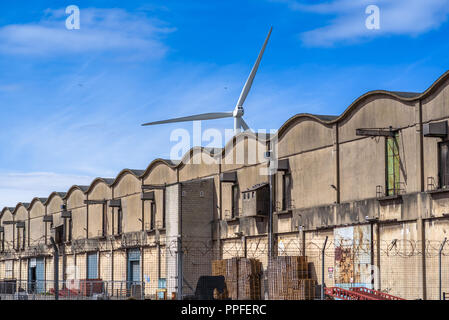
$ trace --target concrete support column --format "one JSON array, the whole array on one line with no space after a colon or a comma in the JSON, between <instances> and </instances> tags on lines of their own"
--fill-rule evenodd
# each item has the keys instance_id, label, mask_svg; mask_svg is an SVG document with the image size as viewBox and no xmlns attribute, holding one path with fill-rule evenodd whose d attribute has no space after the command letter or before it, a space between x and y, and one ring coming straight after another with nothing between
<instances>
[{"instance_id":1,"label":"concrete support column","mask_svg":"<svg viewBox=\"0 0 449 320\"><path fill-rule=\"evenodd\" d=\"M420 268L421 272L420 279L421 277L421 288L422 286L421 294L422 300L426 300L427 296L427 292L426 269L426 249L425 240L426 242L425 233L425 216L426 208L424 203L423 205L423 194L417 194L419 206L417 206L418 210L418 215L416 223L417 223L417 231L418 243L420 247L421 258L418 264L418 268Z\"/></svg>"}]
</instances>

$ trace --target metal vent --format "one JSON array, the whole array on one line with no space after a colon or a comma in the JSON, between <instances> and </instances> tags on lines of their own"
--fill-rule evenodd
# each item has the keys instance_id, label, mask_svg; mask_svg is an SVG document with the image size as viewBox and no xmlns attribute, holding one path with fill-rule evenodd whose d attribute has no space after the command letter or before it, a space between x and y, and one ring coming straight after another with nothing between
<instances>
[{"instance_id":1,"label":"metal vent","mask_svg":"<svg viewBox=\"0 0 449 320\"><path fill-rule=\"evenodd\" d=\"M61 217L64 218L71 218L72 216L72 212L70 211L62 211L61 213Z\"/></svg>"},{"instance_id":2,"label":"metal vent","mask_svg":"<svg viewBox=\"0 0 449 320\"><path fill-rule=\"evenodd\" d=\"M237 181L237 172L224 172L220 174L220 181L223 182L227 182L236 183Z\"/></svg>"},{"instance_id":3,"label":"metal vent","mask_svg":"<svg viewBox=\"0 0 449 320\"><path fill-rule=\"evenodd\" d=\"M141 200L154 200L155 198L155 196L154 191L150 191L152 192L142 192L141 195Z\"/></svg>"},{"instance_id":4,"label":"metal vent","mask_svg":"<svg viewBox=\"0 0 449 320\"><path fill-rule=\"evenodd\" d=\"M121 199L113 199L109 201L109 207L121 207Z\"/></svg>"},{"instance_id":5,"label":"metal vent","mask_svg":"<svg viewBox=\"0 0 449 320\"><path fill-rule=\"evenodd\" d=\"M424 137L436 137L445 138L447 135L447 121L441 121L443 122L428 123L423 125L423 133Z\"/></svg>"}]
</instances>

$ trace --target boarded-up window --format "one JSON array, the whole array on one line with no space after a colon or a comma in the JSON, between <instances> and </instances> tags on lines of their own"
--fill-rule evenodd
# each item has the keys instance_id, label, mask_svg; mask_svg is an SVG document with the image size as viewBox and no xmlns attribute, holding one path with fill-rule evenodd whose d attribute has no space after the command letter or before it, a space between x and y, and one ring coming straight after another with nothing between
<instances>
[{"instance_id":1,"label":"boarded-up window","mask_svg":"<svg viewBox=\"0 0 449 320\"><path fill-rule=\"evenodd\" d=\"M21 250L25 249L26 237L25 229L24 227L21 227L17 228L16 244L16 248L17 250Z\"/></svg>"},{"instance_id":2,"label":"boarded-up window","mask_svg":"<svg viewBox=\"0 0 449 320\"><path fill-rule=\"evenodd\" d=\"M400 167L399 144L399 134L396 134L395 137L387 137L386 142L386 174L387 184L386 182L387 195L394 195L399 194L400 186Z\"/></svg>"},{"instance_id":3,"label":"boarded-up window","mask_svg":"<svg viewBox=\"0 0 449 320\"><path fill-rule=\"evenodd\" d=\"M69 241L69 243L72 239L72 235L73 223L72 218L69 218L68 223L68 230L67 241Z\"/></svg>"},{"instance_id":4,"label":"boarded-up window","mask_svg":"<svg viewBox=\"0 0 449 320\"><path fill-rule=\"evenodd\" d=\"M107 212L107 208L106 204L103 204L102 209L102 236L106 236L107 234L108 219Z\"/></svg>"},{"instance_id":5,"label":"boarded-up window","mask_svg":"<svg viewBox=\"0 0 449 320\"><path fill-rule=\"evenodd\" d=\"M232 186L232 216L233 218L238 216L239 214L239 193L240 193L238 184L236 184Z\"/></svg>"},{"instance_id":6,"label":"boarded-up window","mask_svg":"<svg viewBox=\"0 0 449 320\"><path fill-rule=\"evenodd\" d=\"M10 279L13 278L13 262L12 260L9 260L5 261L5 277L6 279Z\"/></svg>"},{"instance_id":7,"label":"boarded-up window","mask_svg":"<svg viewBox=\"0 0 449 320\"><path fill-rule=\"evenodd\" d=\"M155 229L156 211L156 205L154 201L152 201L151 204L150 211L151 209L150 216L150 229L153 230Z\"/></svg>"},{"instance_id":8,"label":"boarded-up window","mask_svg":"<svg viewBox=\"0 0 449 320\"><path fill-rule=\"evenodd\" d=\"M439 187L441 188L449 186L449 141L447 141L439 143Z\"/></svg>"},{"instance_id":9,"label":"boarded-up window","mask_svg":"<svg viewBox=\"0 0 449 320\"><path fill-rule=\"evenodd\" d=\"M282 210L286 210L291 208L291 189L290 191L291 185L291 175L289 174L285 174L283 175L282 188Z\"/></svg>"},{"instance_id":10,"label":"boarded-up window","mask_svg":"<svg viewBox=\"0 0 449 320\"><path fill-rule=\"evenodd\" d=\"M121 234L122 232L122 209L120 208L118 209L117 218L117 234Z\"/></svg>"}]
</instances>

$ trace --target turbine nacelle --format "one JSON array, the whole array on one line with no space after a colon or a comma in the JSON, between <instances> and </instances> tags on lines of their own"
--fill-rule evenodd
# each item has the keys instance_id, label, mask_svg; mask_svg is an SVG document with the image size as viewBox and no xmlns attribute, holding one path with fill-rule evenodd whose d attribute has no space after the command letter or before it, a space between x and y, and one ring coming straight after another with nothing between
<instances>
[{"instance_id":1,"label":"turbine nacelle","mask_svg":"<svg viewBox=\"0 0 449 320\"><path fill-rule=\"evenodd\" d=\"M233 117L235 118L238 117L242 117L244 115L244 111L243 107L239 106L238 106L234 109L233 113Z\"/></svg>"}]
</instances>

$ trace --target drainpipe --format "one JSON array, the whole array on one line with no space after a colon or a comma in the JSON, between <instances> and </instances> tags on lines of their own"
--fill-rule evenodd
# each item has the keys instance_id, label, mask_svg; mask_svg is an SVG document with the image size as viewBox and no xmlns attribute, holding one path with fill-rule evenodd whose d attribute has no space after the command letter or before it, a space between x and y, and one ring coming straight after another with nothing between
<instances>
[{"instance_id":1,"label":"drainpipe","mask_svg":"<svg viewBox=\"0 0 449 320\"><path fill-rule=\"evenodd\" d=\"M177 248L177 262L178 266L177 275L178 276L177 281L177 299L182 301L183 297L183 263L182 240L182 187L183 187L182 183L179 183L179 188L178 192L179 197L178 218L178 225Z\"/></svg>"},{"instance_id":2,"label":"drainpipe","mask_svg":"<svg viewBox=\"0 0 449 320\"><path fill-rule=\"evenodd\" d=\"M244 258L247 258L247 239L245 235L242 235L242 239L244 252Z\"/></svg>"},{"instance_id":3,"label":"drainpipe","mask_svg":"<svg viewBox=\"0 0 449 320\"><path fill-rule=\"evenodd\" d=\"M59 300L59 286L58 282L59 276L59 251L57 246L53 237L50 237L51 244L54 250L54 286L55 296L55 300Z\"/></svg>"},{"instance_id":4,"label":"drainpipe","mask_svg":"<svg viewBox=\"0 0 449 320\"><path fill-rule=\"evenodd\" d=\"M324 289L325 283L324 285L324 280L325 260L325 250L328 239L328 236L326 236L322 250L322 276L321 293L321 300L325 300Z\"/></svg>"},{"instance_id":5,"label":"drainpipe","mask_svg":"<svg viewBox=\"0 0 449 320\"><path fill-rule=\"evenodd\" d=\"M183 261L182 244L181 235L178 235L177 251L178 269L178 276L177 280L178 292L178 300L182 300L183 294Z\"/></svg>"},{"instance_id":6,"label":"drainpipe","mask_svg":"<svg viewBox=\"0 0 449 320\"><path fill-rule=\"evenodd\" d=\"M271 168L271 161L272 153L270 150L270 155L268 171L269 179L269 211L268 232L268 245L269 243L268 252L268 256L269 262L273 257L273 178Z\"/></svg>"},{"instance_id":7,"label":"drainpipe","mask_svg":"<svg viewBox=\"0 0 449 320\"><path fill-rule=\"evenodd\" d=\"M447 238L445 237L440 247L439 254L439 300L442 300L442 252L444 248L445 244L447 240Z\"/></svg>"}]
</instances>

